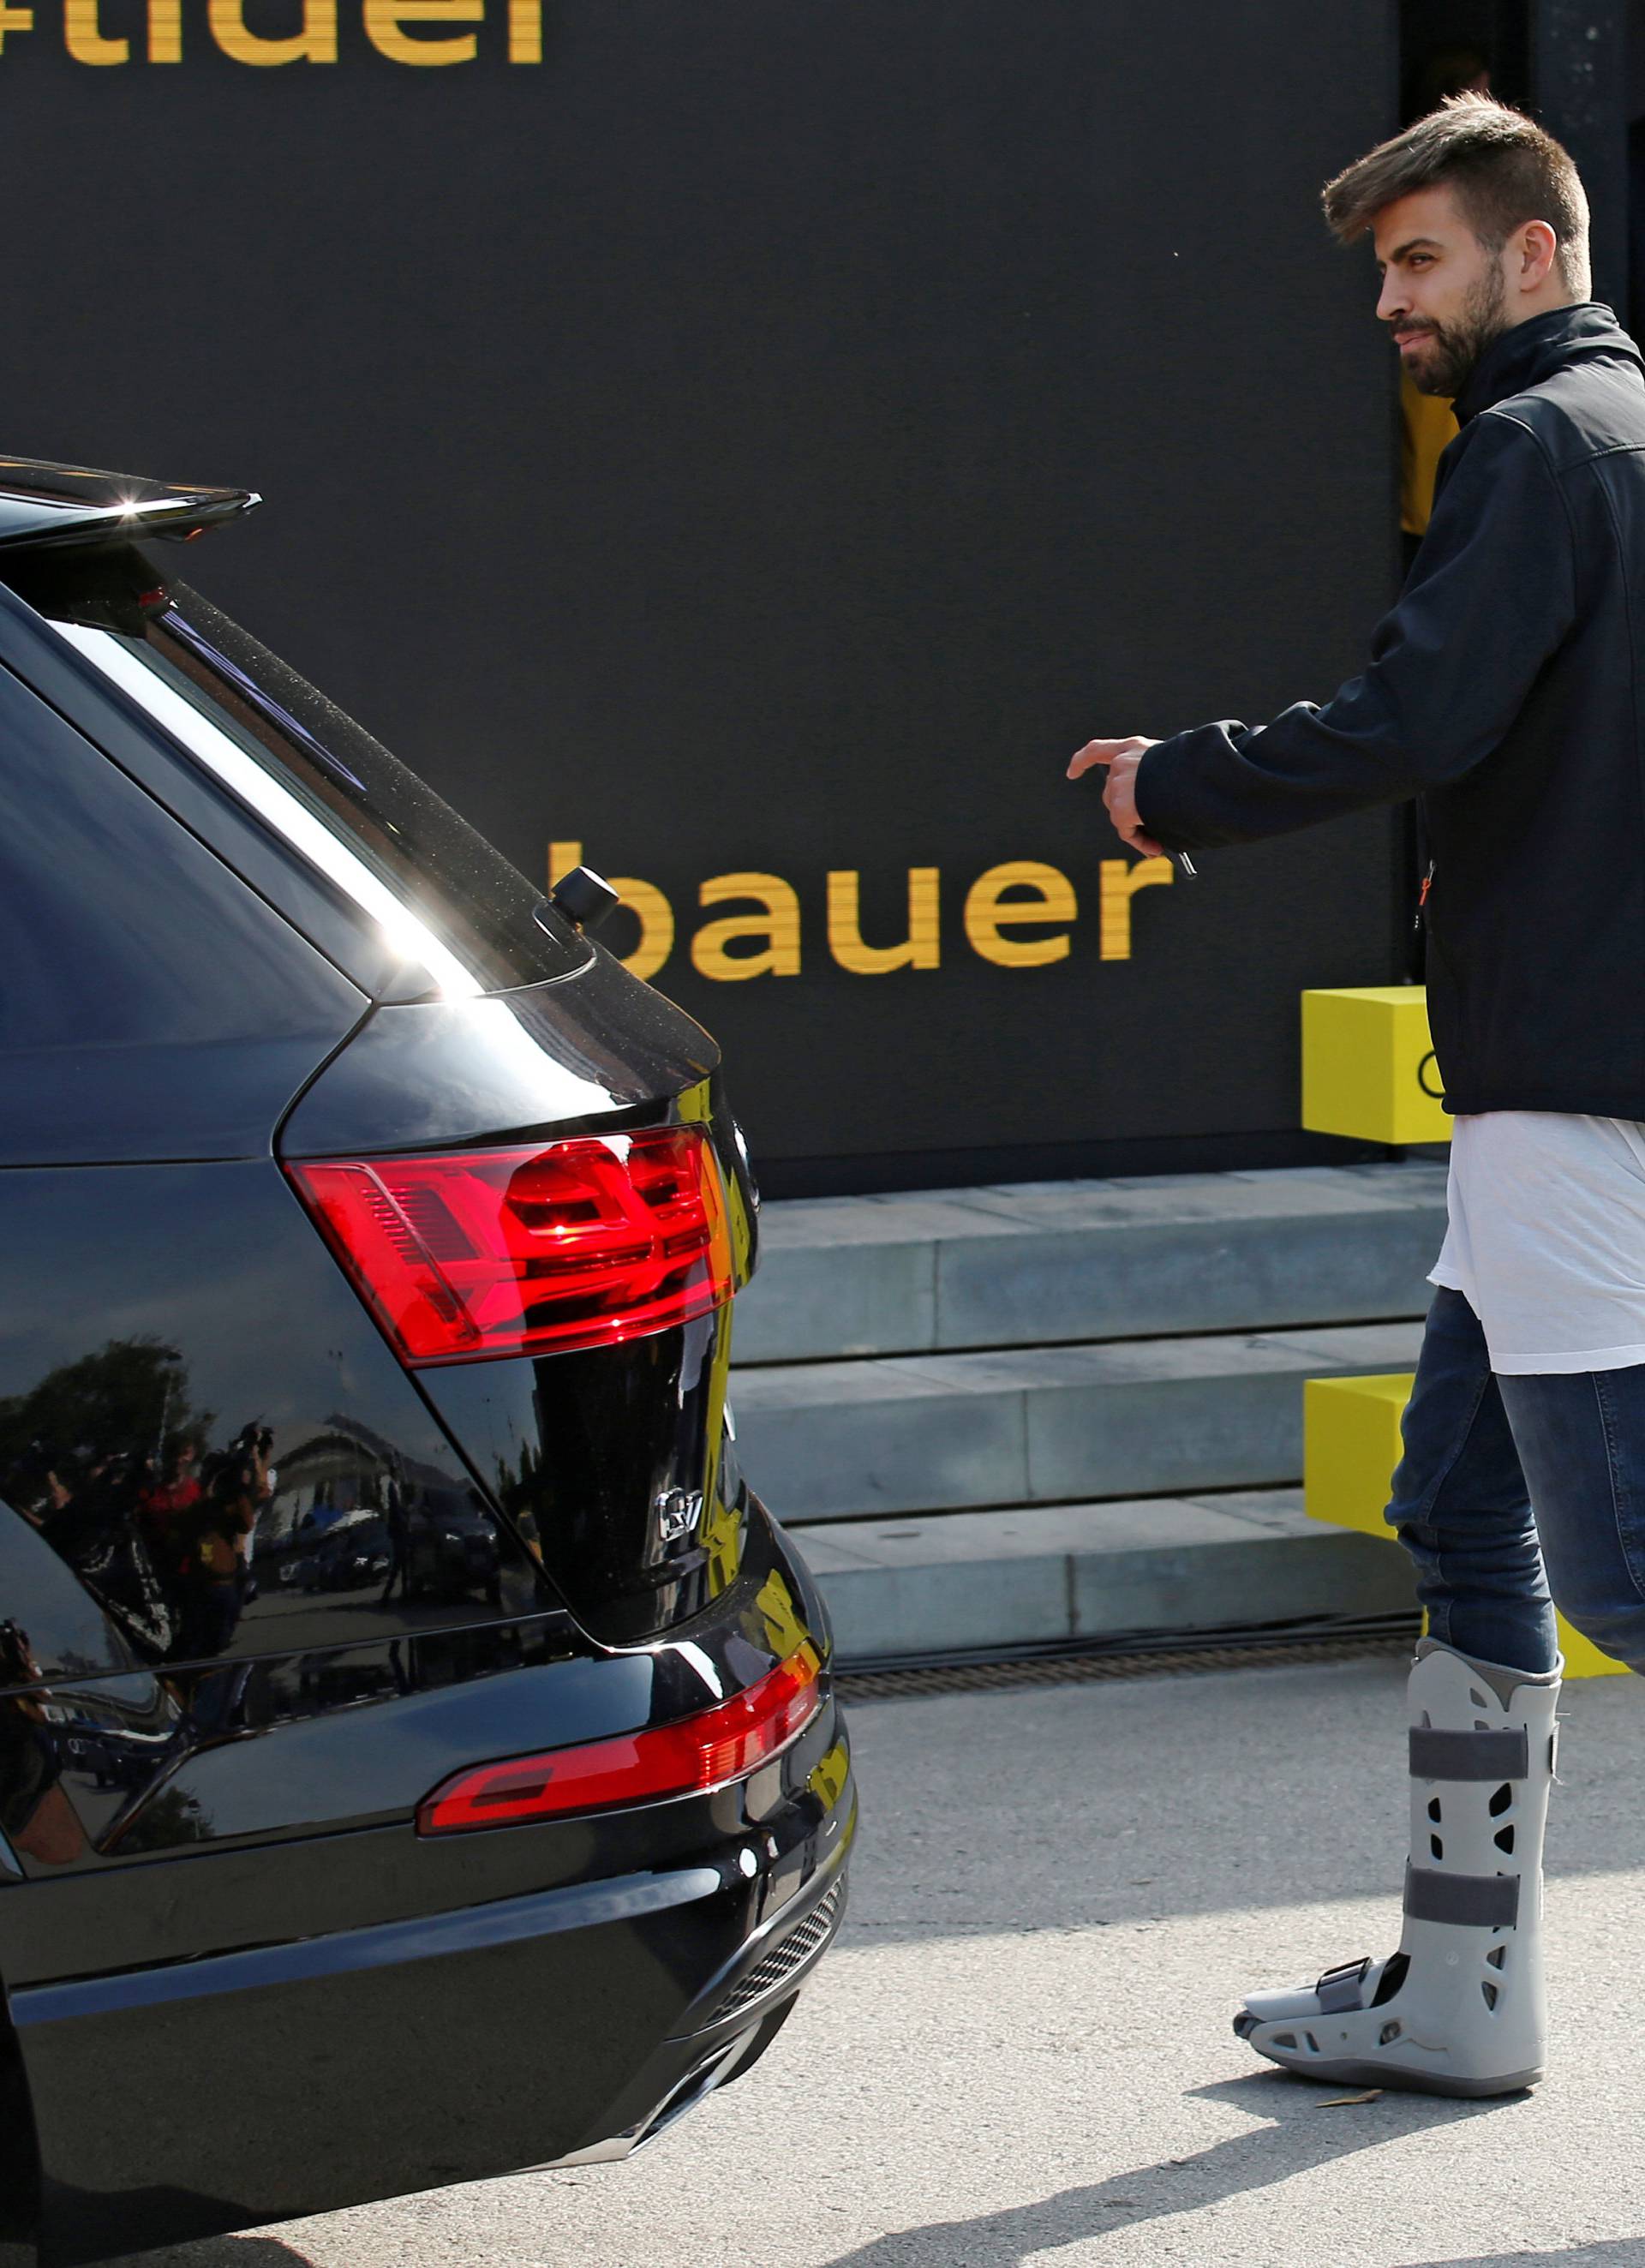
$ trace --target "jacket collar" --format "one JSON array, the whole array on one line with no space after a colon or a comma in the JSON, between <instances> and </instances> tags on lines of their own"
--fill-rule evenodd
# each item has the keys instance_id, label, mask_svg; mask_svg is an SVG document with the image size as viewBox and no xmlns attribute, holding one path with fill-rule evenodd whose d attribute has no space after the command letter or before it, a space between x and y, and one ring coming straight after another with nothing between
<instances>
[{"instance_id":1,"label":"jacket collar","mask_svg":"<svg viewBox=\"0 0 1645 2268\"><path fill-rule=\"evenodd\" d=\"M1642 357L1632 339L1621 329L1610 308L1601 303L1587 302L1553 310L1528 320L1499 335L1479 358L1452 407L1459 424L1547 378L1573 361L1607 356L1641 366Z\"/></svg>"}]
</instances>

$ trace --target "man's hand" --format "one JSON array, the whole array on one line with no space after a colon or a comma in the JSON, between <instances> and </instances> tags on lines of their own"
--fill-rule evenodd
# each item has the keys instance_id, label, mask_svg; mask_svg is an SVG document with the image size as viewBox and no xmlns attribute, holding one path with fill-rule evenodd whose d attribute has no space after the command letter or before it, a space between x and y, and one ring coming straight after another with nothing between
<instances>
[{"instance_id":1,"label":"man's hand","mask_svg":"<svg viewBox=\"0 0 1645 2268\"><path fill-rule=\"evenodd\" d=\"M1084 746L1069 762L1066 777L1076 781L1096 764L1108 768L1103 799L1108 815L1122 842L1144 857L1164 856L1163 847L1142 830L1135 794L1135 777L1142 755L1157 741L1140 735L1112 740L1094 740Z\"/></svg>"}]
</instances>

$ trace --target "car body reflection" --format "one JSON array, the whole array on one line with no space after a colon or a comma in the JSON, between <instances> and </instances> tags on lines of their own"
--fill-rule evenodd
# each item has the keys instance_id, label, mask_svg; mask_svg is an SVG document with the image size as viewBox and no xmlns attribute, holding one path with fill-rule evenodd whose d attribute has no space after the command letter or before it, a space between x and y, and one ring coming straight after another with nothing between
<instances>
[{"instance_id":1,"label":"car body reflection","mask_svg":"<svg viewBox=\"0 0 1645 2268\"><path fill-rule=\"evenodd\" d=\"M231 1652L246 1616L270 1626L264 1644L334 1643L383 1634L385 1622L418 1626L465 1609L528 1613L547 1604L530 1555L503 1530L459 1469L399 1447L359 1416L340 1410L305 1428L283 1429L289 1448L258 1418L230 1432L192 1398L187 1367L176 1347L133 1337L48 1372L31 1391L0 1402L0 1497L44 1538L95 1599L137 1660L157 1666L209 1660Z\"/></svg>"}]
</instances>

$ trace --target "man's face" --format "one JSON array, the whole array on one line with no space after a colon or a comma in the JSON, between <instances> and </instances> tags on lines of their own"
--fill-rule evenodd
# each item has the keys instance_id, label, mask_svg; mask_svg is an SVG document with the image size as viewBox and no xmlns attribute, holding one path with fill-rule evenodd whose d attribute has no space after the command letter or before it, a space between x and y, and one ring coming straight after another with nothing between
<instances>
[{"instance_id":1,"label":"man's face","mask_svg":"<svg viewBox=\"0 0 1645 2268\"><path fill-rule=\"evenodd\" d=\"M1454 398L1486 347L1509 326L1502 255L1480 245L1447 185L1438 185L1407 195L1381 210L1374 222L1374 246L1383 280L1377 315L1389 327L1405 367L1420 391Z\"/></svg>"}]
</instances>

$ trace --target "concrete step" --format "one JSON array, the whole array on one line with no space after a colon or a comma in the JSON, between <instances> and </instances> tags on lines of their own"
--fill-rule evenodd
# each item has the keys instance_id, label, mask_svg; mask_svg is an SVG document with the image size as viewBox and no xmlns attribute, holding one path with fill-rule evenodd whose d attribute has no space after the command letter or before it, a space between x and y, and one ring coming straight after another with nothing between
<instances>
[{"instance_id":1,"label":"concrete step","mask_svg":"<svg viewBox=\"0 0 1645 2268\"><path fill-rule=\"evenodd\" d=\"M1420 1315L1428 1303L1425 1277L1443 1237L1445 1167L1428 1160L1356 1167L1029 1184L892 1196L791 1201L764 1209L760 1271L738 1303L736 1355L739 1366L837 1357L1098 1340L1139 1335L1277 1329Z\"/></svg>"},{"instance_id":2,"label":"concrete step","mask_svg":"<svg viewBox=\"0 0 1645 2268\"><path fill-rule=\"evenodd\" d=\"M1303 1382L1306 1378L1413 1368L1421 1325L1405 1322L1256 1335L1237 1334L769 1367L739 1373L731 1388L742 1462L777 1517L797 1522L1028 1504L1064 1505L1094 1499L1296 1484L1303 1473Z\"/></svg>"},{"instance_id":3,"label":"concrete step","mask_svg":"<svg viewBox=\"0 0 1645 2268\"><path fill-rule=\"evenodd\" d=\"M795 1527L793 1536L820 1581L834 1618L842 1663L1077 1639L1207 1631L1306 1618L1415 1611L1413 1581L1406 1555L1367 1536L1325 1528L1304 1514L1299 1489L1091 1504L1064 1504L878 1522Z\"/></svg>"}]
</instances>

